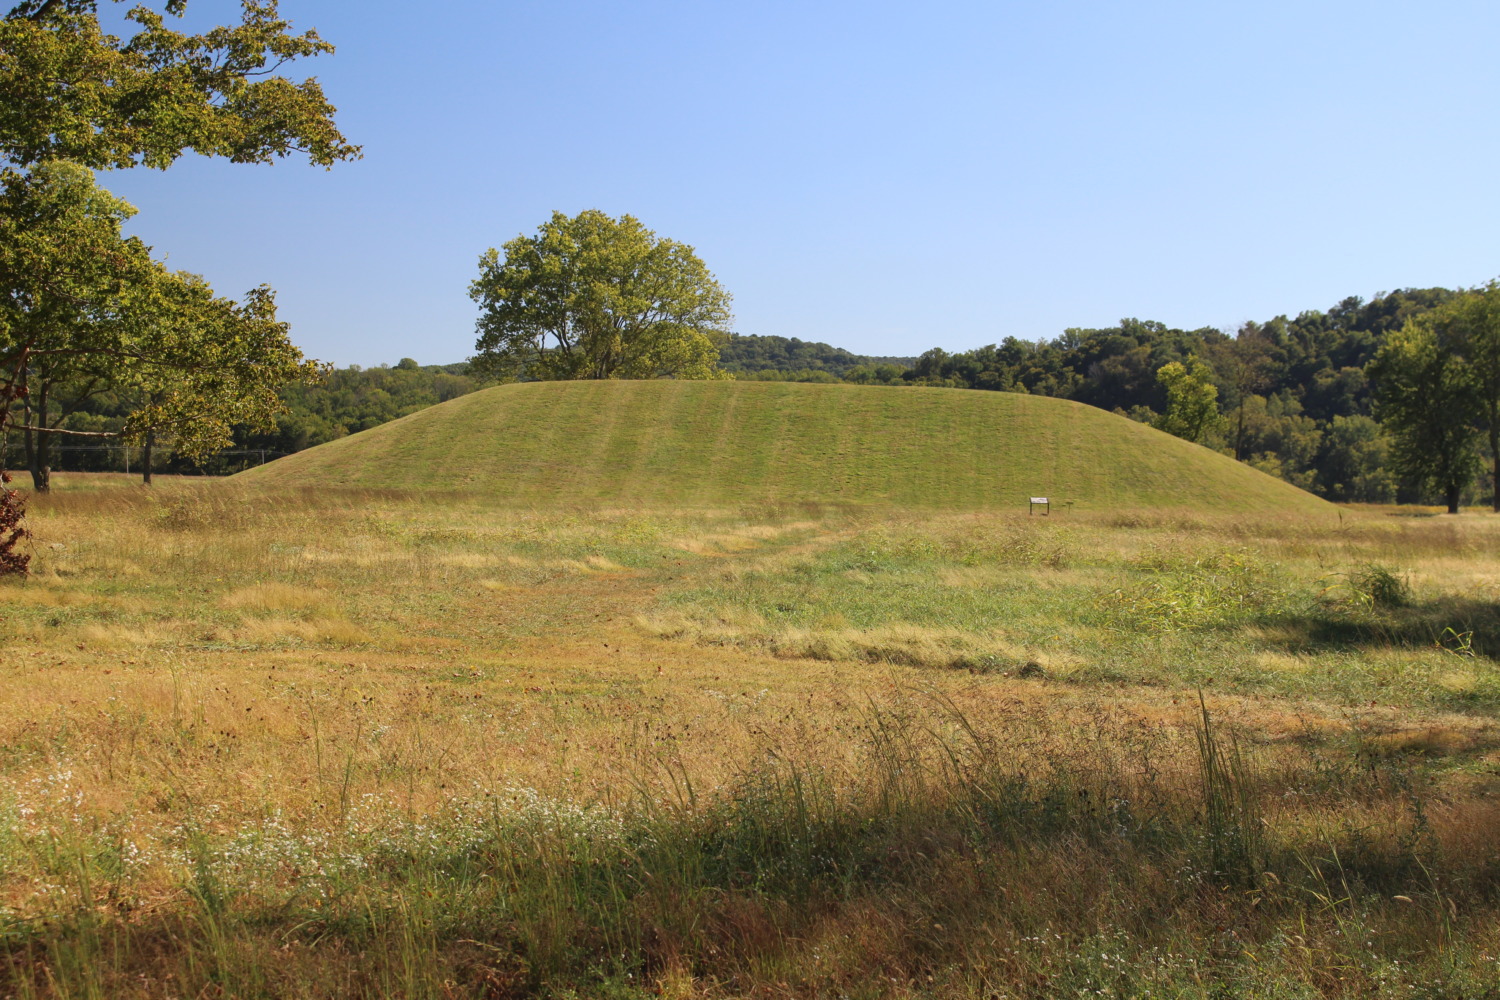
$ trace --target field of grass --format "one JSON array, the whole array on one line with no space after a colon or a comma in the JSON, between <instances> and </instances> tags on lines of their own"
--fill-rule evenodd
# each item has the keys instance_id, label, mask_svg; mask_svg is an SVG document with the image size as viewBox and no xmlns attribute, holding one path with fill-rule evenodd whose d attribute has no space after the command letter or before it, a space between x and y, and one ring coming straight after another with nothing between
<instances>
[{"instance_id":1,"label":"field of grass","mask_svg":"<svg viewBox=\"0 0 1500 1000\"><path fill-rule=\"evenodd\" d=\"M662 380L528 383L487 389L242 474L264 488L291 488L311 482L366 489L399 486L472 492L509 504L595 503L653 509L806 502L954 510L1024 510L1028 496L1043 496L1083 511L1156 507L1219 512L1299 512L1335 518L1332 506L1254 469L1141 424L1071 401L1006 393L836 385Z\"/></svg>"},{"instance_id":2,"label":"field of grass","mask_svg":"<svg viewBox=\"0 0 1500 1000\"><path fill-rule=\"evenodd\" d=\"M1012 511L804 502L630 503L523 506L475 491L420 493L394 473L388 486L283 489L272 468L230 481L162 480L148 491L122 477L58 475L54 494L33 499L34 577L0 587L0 997L1337 997L1500 997L1500 665L1500 518L1308 507L1282 514L1078 508L1043 520Z\"/></svg>"}]
</instances>

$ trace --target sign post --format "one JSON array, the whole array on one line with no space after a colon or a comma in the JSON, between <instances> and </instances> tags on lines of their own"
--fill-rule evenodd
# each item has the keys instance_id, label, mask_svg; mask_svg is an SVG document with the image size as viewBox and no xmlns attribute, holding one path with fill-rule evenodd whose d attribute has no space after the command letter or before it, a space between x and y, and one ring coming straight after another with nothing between
<instances>
[{"instance_id":1,"label":"sign post","mask_svg":"<svg viewBox=\"0 0 1500 1000\"><path fill-rule=\"evenodd\" d=\"M1050 516L1050 501L1048 497L1038 497L1034 496L1030 498L1028 510L1028 516L1032 515L1039 506L1042 511L1042 516Z\"/></svg>"}]
</instances>

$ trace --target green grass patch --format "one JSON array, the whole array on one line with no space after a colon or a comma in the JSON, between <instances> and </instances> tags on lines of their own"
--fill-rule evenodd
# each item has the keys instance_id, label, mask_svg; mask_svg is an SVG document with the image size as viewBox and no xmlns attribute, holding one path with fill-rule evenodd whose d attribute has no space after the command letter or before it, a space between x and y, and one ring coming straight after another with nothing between
<instances>
[{"instance_id":1,"label":"green grass patch","mask_svg":"<svg viewBox=\"0 0 1500 1000\"><path fill-rule=\"evenodd\" d=\"M782 657L932 667L1062 678L1073 682L1205 686L1356 703L1376 701L1475 709L1500 707L1500 674L1493 659L1500 634L1500 608L1449 591L1414 592L1401 572L1364 562L1330 573L1313 553L1244 540L1239 526L1200 526L1190 533L1153 527L1083 525L1014 519L874 522L825 547L733 562L695 586L668 591L640 624L656 634L706 644L755 650Z\"/></svg>"}]
</instances>

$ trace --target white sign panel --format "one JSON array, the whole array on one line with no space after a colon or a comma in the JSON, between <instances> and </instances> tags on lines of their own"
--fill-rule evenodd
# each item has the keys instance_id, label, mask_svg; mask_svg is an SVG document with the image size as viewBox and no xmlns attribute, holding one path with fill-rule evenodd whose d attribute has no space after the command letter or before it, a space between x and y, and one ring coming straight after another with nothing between
<instances>
[{"instance_id":1,"label":"white sign panel","mask_svg":"<svg viewBox=\"0 0 1500 1000\"><path fill-rule=\"evenodd\" d=\"M1030 497L1030 503L1035 504L1048 504L1050 500L1046 497Z\"/></svg>"}]
</instances>

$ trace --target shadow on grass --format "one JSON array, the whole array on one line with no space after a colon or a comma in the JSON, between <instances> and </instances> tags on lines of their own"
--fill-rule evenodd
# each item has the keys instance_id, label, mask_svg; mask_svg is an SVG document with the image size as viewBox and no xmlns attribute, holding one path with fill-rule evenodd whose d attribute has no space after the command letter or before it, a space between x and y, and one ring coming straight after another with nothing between
<instances>
[{"instance_id":1,"label":"shadow on grass","mask_svg":"<svg viewBox=\"0 0 1500 1000\"><path fill-rule=\"evenodd\" d=\"M1250 619L1248 624L1265 629L1272 637L1272 642L1292 652L1339 651L1365 651L1394 648L1407 649L1443 648L1461 658L1500 658L1500 603L1457 598L1397 608L1370 611L1331 604L1322 610L1302 614L1272 613ZM1248 623L1239 622L1232 627L1237 629Z\"/></svg>"},{"instance_id":2,"label":"shadow on grass","mask_svg":"<svg viewBox=\"0 0 1500 1000\"><path fill-rule=\"evenodd\" d=\"M759 773L732 797L699 813L657 814L632 837L532 854L507 835L436 857L395 855L346 896L315 907L299 896L222 904L189 888L171 911L104 921L92 909L0 938L0 986L22 996L606 997L646 1000L672 975L734 985L737 995L893 995L881 984L930 981L944 970L994 967L978 992L1042 998L1098 992L1188 995L1205 968L1222 977L1299 982L1313 973L1294 963L1258 964L1292 933L1312 952L1338 956L1340 974L1375 977L1414 961L1413 977L1441 971L1419 961L1469 934L1443 917L1461 904L1475 928L1492 914L1500 863L1490 852L1444 852L1426 815L1403 804L1424 791L1391 769L1372 770L1351 759L1325 785L1297 784L1328 807L1362 802L1368 822L1321 839L1266 843L1262 816L1283 807L1286 775L1254 771L1241 762L1235 743L1205 726L1202 746L1220 760L1172 780L1056 768L1033 777L1000 770L983 748L944 773L914 774L904 756L857 801L839 797L818 771L784 767ZM1118 979L1091 958L1104 934L1112 951L1181 955L1184 962L1153 980ZM1372 804L1385 822L1368 825Z\"/></svg>"}]
</instances>

